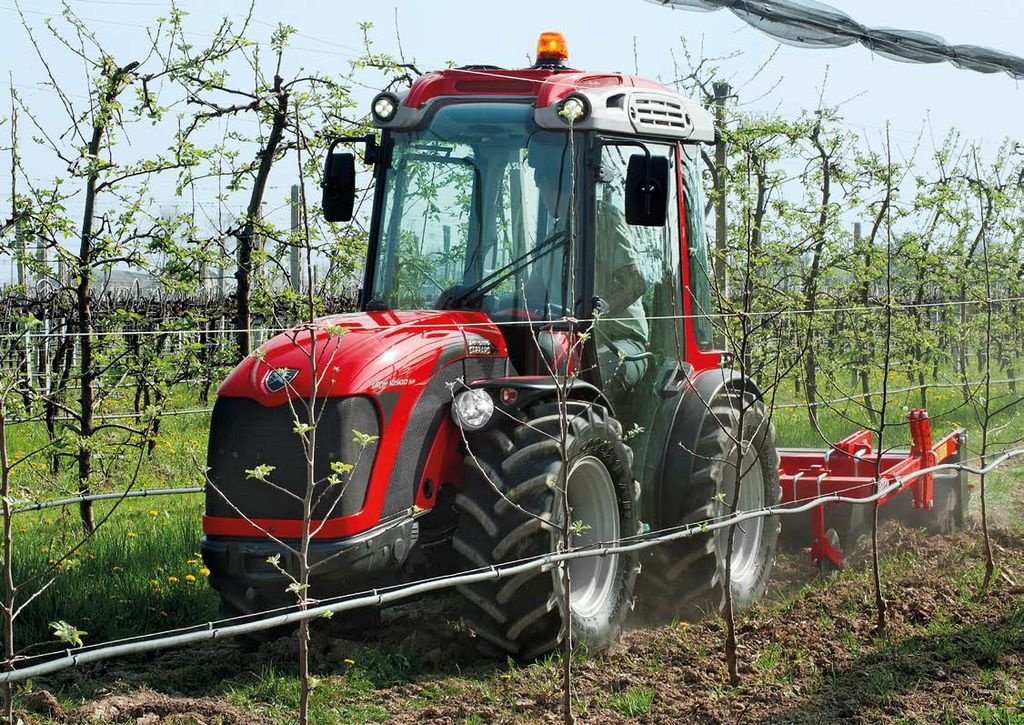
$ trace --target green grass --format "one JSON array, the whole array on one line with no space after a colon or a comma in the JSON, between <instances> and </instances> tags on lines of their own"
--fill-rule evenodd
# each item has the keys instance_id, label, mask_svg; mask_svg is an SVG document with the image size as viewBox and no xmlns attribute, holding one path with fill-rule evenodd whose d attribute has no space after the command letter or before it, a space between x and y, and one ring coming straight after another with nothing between
<instances>
[{"instance_id":1,"label":"green grass","mask_svg":"<svg viewBox=\"0 0 1024 725\"><path fill-rule=\"evenodd\" d=\"M789 447L821 447L825 441L835 442L863 428L878 428L871 421L863 405L853 401L818 407L821 435L811 427L803 397L790 394L776 399L777 406L790 404L796 407L779 407L774 411L773 420L779 445ZM935 440L958 427L967 428L969 436L969 448L975 452L980 445L980 421L974 407L963 403L961 391L956 388L934 388L928 392L928 408ZM1001 407L1014 400L1018 402L999 414L991 423L991 428L999 427L998 440L1008 442L1021 440L1024 436L1024 406L1020 392L1012 394L1006 384L992 386L993 408ZM885 446L909 447L910 441L905 418L909 410L921 407L919 391L891 393L887 401ZM820 392L821 400L832 400L851 394L852 390L842 391ZM897 378L889 383L891 390L908 387L908 381ZM872 401L875 407L880 406L881 400L876 394ZM881 380L872 390L882 390ZM784 389L791 391L791 385L782 385Z\"/></svg>"},{"instance_id":2,"label":"green grass","mask_svg":"<svg viewBox=\"0 0 1024 725\"><path fill-rule=\"evenodd\" d=\"M754 660L753 666L767 676L774 676L785 658L785 654L782 646L776 643L772 643L761 652Z\"/></svg>"},{"instance_id":3,"label":"green grass","mask_svg":"<svg viewBox=\"0 0 1024 725\"><path fill-rule=\"evenodd\" d=\"M372 723L385 722L388 718L387 710L380 705L369 701L375 693L374 685L363 669L355 668L345 676L326 678L317 681L310 698L309 722L315 725L332 725L339 722L352 723ZM266 712L274 721L291 722L298 710L300 694L299 680L290 673L285 674L272 667L267 667L254 677L250 677L232 686L227 695L227 700L234 705L250 710Z\"/></svg>"},{"instance_id":4,"label":"green grass","mask_svg":"<svg viewBox=\"0 0 1024 725\"><path fill-rule=\"evenodd\" d=\"M1024 725L1024 699L1014 708L1004 706L975 708L972 720L979 725Z\"/></svg>"},{"instance_id":5,"label":"green grass","mask_svg":"<svg viewBox=\"0 0 1024 725\"><path fill-rule=\"evenodd\" d=\"M209 589L198 551L201 534L202 495L186 495L94 502L94 520L100 525L95 535L84 542L77 506L16 514L13 520L14 572L19 604L53 579L25 608L14 625L16 649L32 654L55 646L49 622L63 620L86 632L86 644L204 622L216 617L216 594ZM90 483L93 493L125 490L130 484L134 490L202 485L209 414L166 417L153 453L116 444L123 434L111 431L94 447L95 475ZM12 471L12 497L15 506L78 495L74 460L65 457L58 475L50 473L50 449L30 455L46 443L46 428L40 423L11 424L7 430L7 450L11 461L23 459ZM196 407L195 401L181 400L181 407Z\"/></svg>"},{"instance_id":6,"label":"green grass","mask_svg":"<svg viewBox=\"0 0 1024 725\"><path fill-rule=\"evenodd\" d=\"M132 481L138 463L138 476L134 483L135 489L193 486L202 485L209 425L209 413L167 417L162 423L153 454L147 454L137 447L123 445L124 434L113 431L98 436L94 446L94 476L90 483L93 493L124 490ZM46 449L25 460L14 468L12 475L12 497L19 502L54 499L76 495L78 486L76 465L72 458L63 457L60 473L55 476L50 473L50 455L54 449ZM45 426L40 423L25 423L9 426L7 430L7 451L13 462L44 446L47 439Z\"/></svg>"},{"instance_id":7,"label":"green grass","mask_svg":"<svg viewBox=\"0 0 1024 725\"><path fill-rule=\"evenodd\" d=\"M66 554L81 540L81 527L73 510L53 510L19 515L15 520L16 553L14 561L15 582L24 582L19 602L53 577L53 583L31 602L16 623L16 643L19 647L52 641L49 622L62 619L87 632L86 642L96 642L204 622L216 616L216 595L207 587L206 572L198 554L202 505L200 495L125 500L95 535L65 560ZM99 501L96 512L98 520L111 510L112 504Z\"/></svg>"},{"instance_id":8,"label":"green grass","mask_svg":"<svg viewBox=\"0 0 1024 725\"><path fill-rule=\"evenodd\" d=\"M608 697L607 706L616 712L628 718L638 718L650 712L655 698L655 689L637 686L632 686L621 692Z\"/></svg>"}]
</instances>

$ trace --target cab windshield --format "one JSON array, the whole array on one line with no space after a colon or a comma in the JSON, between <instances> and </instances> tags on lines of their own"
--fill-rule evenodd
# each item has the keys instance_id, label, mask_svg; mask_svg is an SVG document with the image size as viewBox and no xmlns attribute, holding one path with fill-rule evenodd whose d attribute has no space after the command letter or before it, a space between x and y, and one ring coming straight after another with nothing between
<instances>
[{"instance_id":1,"label":"cab windshield","mask_svg":"<svg viewBox=\"0 0 1024 725\"><path fill-rule=\"evenodd\" d=\"M572 281L569 276L569 197L571 180L568 135L538 129L533 122L533 106L527 103L492 103L449 104L438 109L424 129L393 134L393 148L383 187L383 215L369 301L371 307L394 309L476 309L515 316L528 311L546 316L561 315Z\"/></svg>"}]
</instances>

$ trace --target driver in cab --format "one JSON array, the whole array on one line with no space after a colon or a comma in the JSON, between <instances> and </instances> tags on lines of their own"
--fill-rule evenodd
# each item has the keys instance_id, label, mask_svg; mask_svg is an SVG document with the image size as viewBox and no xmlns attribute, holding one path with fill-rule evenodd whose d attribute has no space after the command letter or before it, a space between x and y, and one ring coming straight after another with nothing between
<instances>
[{"instance_id":1,"label":"driver in cab","mask_svg":"<svg viewBox=\"0 0 1024 725\"><path fill-rule=\"evenodd\" d=\"M596 260L594 290L595 340L597 344L598 360L606 393L612 400L634 388L646 371L648 326L641 298L646 289L646 281L638 265L632 234L621 209L610 201L599 197L596 210L595 247ZM527 160L534 173L534 180L546 211L554 221L553 228L566 227L573 180L563 159L568 155L568 137L560 144L537 140L531 143ZM535 265L526 285L527 299L561 299L552 292L563 283L562 269L554 269L542 259Z\"/></svg>"}]
</instances>

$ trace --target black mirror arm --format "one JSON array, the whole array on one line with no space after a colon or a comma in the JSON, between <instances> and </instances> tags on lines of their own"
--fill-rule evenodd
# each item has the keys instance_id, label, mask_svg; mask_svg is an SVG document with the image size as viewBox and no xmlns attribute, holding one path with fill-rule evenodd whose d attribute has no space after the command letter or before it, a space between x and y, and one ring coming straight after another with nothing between
<instances>
[{"instance_id":1,"label":"black mirror arm","mask_svg":"<svg viewBox=\"0 0 1024 725\"><path fill-rule=\"evenodd\" d=\"M327 151L328 164L335 149L340 143L361 143L365 144L364 151L362 157L363 162L369 165L376 164L379 157L380 146L378 145L376 135L371 133L361 136L340 136L333 139Z\"/></svg>"}]
</instances>

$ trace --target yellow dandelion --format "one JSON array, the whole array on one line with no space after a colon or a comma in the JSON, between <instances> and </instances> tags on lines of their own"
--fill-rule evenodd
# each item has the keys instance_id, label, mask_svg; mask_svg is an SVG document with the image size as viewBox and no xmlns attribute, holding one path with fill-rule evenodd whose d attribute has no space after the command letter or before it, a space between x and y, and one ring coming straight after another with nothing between
<instances>
[{"instance_id":1,"label":"yellow dandelion","mask_svg":"<svg viewBox=\"0 0 1024 725\"><path fill-rule=\"evenodd\" d=\"M354 665L355 661L352 659L347 658L343 660L344 663L350 666Z\"/></svg>"},{"instance_id":2,"label":"yellow dandelion","mask_svg":"<svg viewBox=\"0 0 1024 725\"><path fill-rule=\"evenodd\" d=\"M187 583L193 583L196 581L196 577L191 574L187 574L184 578Z\"/></svg>"},{"instance_id":3,"label":"yellow dandelion","mask_svg":"<svg viewBox=\"0 0 1024 725\"><path fill-rule=\"evenodd\" d=\"M507 673L503 673L499 676L503 679L511 679L511 674Z\"/></svg>"},{"instance_id":4,"label":"yellow dandelion","mask_svg":"<svg viewBox=\"0 0 1024 725\"><path fill-rule=\"evenodd\" d=\"M150 510L148 513L150 517L157 517L160 513L156 510Z\"/></svg>"},{"instance_id":5,"label":"yellow dandelion","mask_svg":"<svg viewBox=\"0 0 1024 725\"><path fill-rule=\"evenodd\" d=\"M157 579L151 579L150 582L151 586L155 588L158 588L160 583Z\"/></svg>"},{"instance_id":6,"label":"yellow dandelion","mask_svg":"<svg viewBox=\"0 0 1024 725\"><path fill-rule=\"evenodd\" d=\"M168 582L173 583L178 583L179 581L178 577L172 575L168 577Z\"/></svg>"},{"instance_id":7,"label":"yellow dandelion","mask_svg":"<svg viewBox=\"0 0 1024 725\"><path fill-rule=\"evenodd\" d=\"M128 538L134 538L136 537L136 533L131 531L128 531L126 535L127 535Z\"/></svg>"},{"instance_id":8,"label":"yellow dandelion","mask_svg":"<svg viewBox=\"0 0 1024 725\"><path fill-rule=\"evenodd\" d=\"M210 573L210 570L206 567L202 567L199 571L200 576L208 577Z\"/></svg>"}]
</instances>

